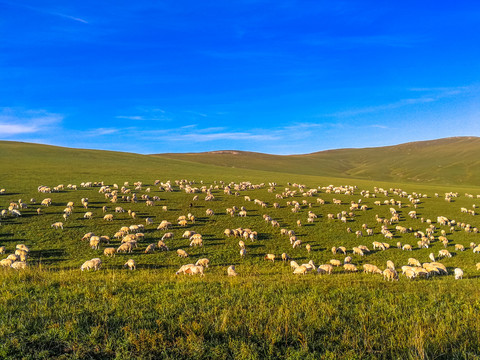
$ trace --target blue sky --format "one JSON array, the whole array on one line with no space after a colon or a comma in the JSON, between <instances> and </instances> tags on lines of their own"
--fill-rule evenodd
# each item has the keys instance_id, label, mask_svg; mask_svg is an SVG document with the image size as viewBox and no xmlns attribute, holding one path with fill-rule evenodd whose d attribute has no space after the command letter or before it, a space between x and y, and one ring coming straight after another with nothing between
<instances>
[{"instance_id":1,"label":"blue sky","mask_svg":"<svg viewBox=\"0 0 480 360\"><path fill-rule=\"evenodd\" d=\"M480 136L480 3L472 1L455 2L439 1L247 1L48 1L0 0L0 139L45 143L54 145L145 153L184 152L236 149L281 154L306 153L334 148L379 146L451 136Z\"/></svg>"}]
</instances>

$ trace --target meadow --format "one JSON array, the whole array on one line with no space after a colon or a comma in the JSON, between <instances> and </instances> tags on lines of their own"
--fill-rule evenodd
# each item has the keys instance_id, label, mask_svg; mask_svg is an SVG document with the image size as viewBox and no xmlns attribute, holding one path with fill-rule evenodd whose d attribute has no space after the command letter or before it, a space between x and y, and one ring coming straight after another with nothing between
<instances>
[{"instance_id":1,"label":"meadow","mask_svg":"<svg viewBox=\"0 0 480 360\"><path fill-rule=\"evenodd\" d=\"M6 216L0 219L0 246L5 246L7 254L14 253L16 244L26 244L30 249L27 269L18 271L8 268L1 269L0 324L0 358L82 358L102 359L161 358L210 359L227 358L250 359L279 358L300 359L480 359L479 290L479 272L476 268L480 255L472 252L469 243L479 244L479 234L436 224L437 216L443 215L458 222L479 226L477 217L459 210L480 204L480 188L471 186L401 183L289 173L235 168L155 156L57 148L45 146L4 142L0 144L0 187L6 190L0 197L0 209L7 209L10 203L22 199L27 205L20 217ZM447 267L448 275L410 280L400 274L398 281L386 282L381 275L344 272L342 267L335 268L331 275L293 275L291 267L278 258L284 252L300 264L311 260L318 265L333 259L344 260L345 255L331 252L332 247L345 246L358 268L367 263L376 265L383 270L387 260L393 260L398 271L412 257L423 263L445 246L437 240L442 228L449 240L447 248L454 256L438 260ZM400 217L399 225L422 231L429 225L419 219L431 219L436 228L430 248L418 248L414 233L400 234L393 223L387 227L395 234L392 240L385 239L375 217L391 218L390 206L383 203L392 199L403 202L401 207L394 206ZM117 254L112 258L103 257L103 248L121 244L113 235L120 227L143 223L145 236L131 254ZM102 182L113 189L113 184L124 185L139 196L137 202L119 200L114 205L99 192L100 186L82 188L80 184L87 181ZM238 238L224 236L224 230L242 227L259 232L257 241L245 240L247 253L244 259L239 254ZM159 242L165 232L156 228L162 220L170 221L175 238L165 241L170 250L144 254L146 245ZM181 265L194 262L201 257L211 260L204 276L174 275ZM264 213L280 223L280 228L293 229L304 244L294 250L288 238L264 219ZM82 237L88 232L111 237L111 243L93 251ZM350 203L361 200L367 211L356 210L345 222L328 219L327 214L349 211ZM211 188L214 201L205 201L205 192L186 193L174 180L186 179L194 187ZM203 234L204 247L189 247L190 240L181 237L186 229ZM44 194L37 192L38 185L54 186L76 184L78 189ZM79 271L83 261L96 257L103 259L99 271ZM355 185L353 194L327 192L326 187ZM234 207L247 209L247 217L229 216L224 209ZM355 233L364 223L374 230L374 235L357 238ZM194 214L197 219L184 227L177 225L178 216ZM372 251L364 256L352 255L352 247L364 244ZM265 184L257 189L235 190L233 183ZM402 191L419 194L417 208L401 195ZM319 191L312 196L305 197L294 183ZM372 241L387 242L391 245L386 251L372 249ZM63 211L69 201L75 202L72 215L64 221ZM116 205L134 211L138 217L113 212ZM138 270L130 271L122 266L130 257L136 261ZM153 183L157 179L164 184L169 180L174 191L168 192ZM299 213L293 213L286 201L298 201L301 205ZM103 206L114 215L114 222L103 221ZM454 280L453 269L459 267L465 272L462 280ZM277 198L286 188L297 191L293 197ZM160 198L148 208L141 195ZM226 267L235 265L238 277L227 277ZM395 245L399 242L413 245L413 251L403 251ZM266 202L266 208L245 200L245 196ZM179 258L175 251L180 248L188 251L189 259ZM274 253L278 259L273 263L263 259L266 253ZM307 223L308 210L319 216L313 223ZM444 198L446 192L458 192L458 196L447 202ZM49 196L52 200L51 207L40 206L40 201ZM50 227L57 221L65 222L63 230ZM81 206L80 198L89 198L88 210ZM231 195L224 193L224 185L232 183ZM454 250L455 243L465 245L466 251ZM418 213L417 220L407 215L412 209ZM374 191L376 187L388 190L388 195ZM86 211L93 212L93 219L83 218ZM363 197L362 190L371 192L375 197ZM141 190L132 186L136 181L142 181ZM150 226L145 223L147 216L155 221ZM214 216L206 216L206 209L213 209ZM305 248L307 243L313 248L309 254ZM333 199L341 200L341 205L334 205Z\"/></svg>"}]
</instances>

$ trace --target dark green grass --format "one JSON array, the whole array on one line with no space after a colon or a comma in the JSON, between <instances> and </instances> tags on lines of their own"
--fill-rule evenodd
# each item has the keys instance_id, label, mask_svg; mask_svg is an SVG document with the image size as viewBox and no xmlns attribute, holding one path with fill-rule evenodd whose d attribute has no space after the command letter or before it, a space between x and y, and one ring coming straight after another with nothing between
<instances>
[{"instance_id":1,"label":"dark green grass","mask_svg":"<svg viewBox=\"0 0 480 360\"><path fill-rule=\"evenodd\" d=\"M387 283L379 275L345 274L340 267L330 276L313 275L294 276L289 266L280 261L264 262L263 255L287 253L300 264L312 260L318 265L333 259L343 260L343 255L330 253L331 246L345 246L357 267L369 262L384 269L387 260L393 260L398 270L411 257L427 263L429 254L444 248L437 240L429 249L418 249L413 234L399 234L389 225L396 238L386 241L374 216L390 217L389 205L374 206L374 201L401 200L404 206L397 209L403 226L425 231L427 224L420 221L420 216L435 221L440 214L478 227L478 217L462 213L459 208L480 204L480 199L466 197L465 193L480 194L480 189L391 183L309 176L225 168L138 155L62 149L32 145L10 144L10 151L1 155L0 188L6 188L6 195L0 195L0 210L21 198L29 205L19 218L7 217L0 220L0 242L10 254L20 242L31 248L28 271L1 269L0 320L0 358L244 358L341 359L364 358L427 359L479 358L479 272L474 268L480 257L469 249L470 242L479 243L479 234L467 233L457 226L452 234L447 227L436 227L435 238L444 228L450 241L448 248L455 256L442 261L450 272L448 276L410 281L401 276L399 282ZM147 207L144 201L108 203L97 187L43 194L37 192L37 185L79 184L86 181L103 181L107 184L140 181L145 182L138 198L150 186L150 196L160 196L154 207ZM111 236L122 226L144 223L146 217L154 218L154 225L145 226L145 238L131 254L118 254L113 258L103 257L103 248L93 251L81 238L87 232ZM194 180L197 187L215 185L214 181L268 183L263 189L241 191L239 196L224 194L222 188L212 190L216 201L204 202L205 193L187 194L175 186L173 192L160 191L152 182L156 179L173 181L182 178ZM305 184L308 188L350 184L359 187L353 195L320 193L312 197L275 198L275 194L283 191L289 181ZM375 186L428 194L416 208L419 220L407 216L412 208L406 198L393 194L366 199L359 194L361 190L373 191ZM250 228L260 233L257 242L247 241L247 257L240 259L237 238L223 236L224 228ZM175 238L166 242L171 251L143 254L147 245L158 241L166 231L155 230L162 220L172 221ZM299 238L313 247L310 255L304 248L292 249L290 242L261 217L267 213L284 228L295 230ZM204 257L212 261L204 278L174 275L178 267ZM327 220L327 213L337 214L359 199L369 207L367 211L355 211L355 216L345 224L337 220ZM373 251L363 257L352 255L352 247L363 244L371 248L374 240L391 243L388 251ZM180 237L185 230L195 230L203 235L205 247L189 248L189 240ZM75 203L73 215L66 221L64 230L54 230L50 224L63 220L62 215L68 200ZM80 272L80 264L94 257L101 257L103 265L99 272ZM375 230L375 236L357 238L345 229L359 230L364 223ZM176 225L176 218L191 212L198 220L184 228ZM245 206L248 216L244 218L227 216L225 208ZM80 198L89 197L93 220L84 219ZM311 207L303 205L299 213L292 213L286 201L311 202ZM114 213L115 205L137 212L137 219ZM54 203L37 216L36 210L44 197L51 197ZM122 266L130 257L137 261L137 271L124 270ZM457 190L460 196L449 204L443 198L443 193ZM238 278L227 278L225 269L234 263L239 274ZM466 272L463 281L454 281L452 273L457 266ZM265 201L269 206L265 209L244 199L245 195ZM112 224L103 220L102 205L115 215ZM415 251L405 252L395 247L397 241L413 245ZM306 224L309 209L320 217L312 224ZM181 259L174 253L180 247L190 254L189 259ZM464 253L453 249L457 242L468 248ZM267 191L270 181L278 182L275 192ZM214 217L205 216L206 208L214 209ZM323 206L316 203L317 196L327 201ZM342 205L333 205L333 198L342 199ZM112 239L110 246L117 247L121 241ZM28 204L31 197L37 198L37 204ZM280 209L272 208L274 201L282 205ZM306 225L296 227L298 218Z\"/></svg>"}]
</instances>

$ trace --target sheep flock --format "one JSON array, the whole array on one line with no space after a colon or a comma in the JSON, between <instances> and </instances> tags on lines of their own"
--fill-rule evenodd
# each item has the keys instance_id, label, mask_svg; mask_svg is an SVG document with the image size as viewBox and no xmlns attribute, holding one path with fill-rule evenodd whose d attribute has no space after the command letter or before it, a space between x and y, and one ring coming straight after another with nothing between
<instances>
[{"instance_id":1,"label":"sheep flock","mask_svg":"<svg viewBox=\"0 0 480 360\"><path fill-rule=\"evenodd\" d=\"M376 187L361 189L353 185L329 185L311 186L295 183L286 184L218 181L206 182L181 179L173 181L156 180L148 184L139 181L108 185L104 181L52 186L40 185L36 190L40 199L13 199L14 189L1 189L0 194L0 235L6 228L19 233L35 218L47 235L66 238L78 245L78 269L85 273L113 267L118 256L124 264L121 268L133 271L149 271L157 265L171 268L171 274L206 276L213 269L229 277L248 275L248 267L260 263L272 271L292 276L314 274L321 277L348 274L352 276L377 276L385 281L421 281L444 276L458 280L467 279L480 270L480 249L475 200L480 199L480 195L450 191L443 194L435 193L408 192L401 189ZM19 270L38 267L40 261L35 254L42 251L44 245L38 246L36 239L27 237L17 244L1 243L5 237L0 237L0 253L5 255L0 261L0 267ZM179 265L152 263L149 256L159 254L174 254ZM433 204L441 202L443 206L438 211ZM455 205L462 198L462 206Z\"/></svg>"}]
</instances>

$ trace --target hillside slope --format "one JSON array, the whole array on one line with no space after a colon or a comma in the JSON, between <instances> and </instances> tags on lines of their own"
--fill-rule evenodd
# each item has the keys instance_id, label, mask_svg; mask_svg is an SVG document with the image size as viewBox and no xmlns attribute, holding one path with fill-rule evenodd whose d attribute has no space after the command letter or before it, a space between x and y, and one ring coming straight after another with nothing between
<instances>
[{"instance_id":1,"label":"hillside slope","mask_svg":"<svg viewBox=\"0 0 480 360\"><path fill-rule=\"evenodd\" d=\"M172 154L160 154L151 156L231 167L302 174L376 180L381 181L421 182L436 184L451 184L474 185L480 184L480 137L455 137L436 140L408 143L392 146L374 148L330 150L310 154L285 156L236 151L218 151L206 153Z\"/></svg>"}]
</instances>

